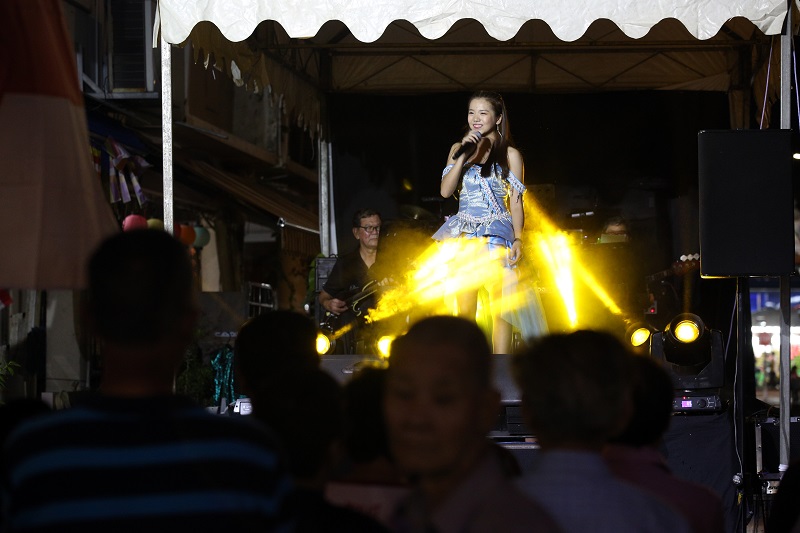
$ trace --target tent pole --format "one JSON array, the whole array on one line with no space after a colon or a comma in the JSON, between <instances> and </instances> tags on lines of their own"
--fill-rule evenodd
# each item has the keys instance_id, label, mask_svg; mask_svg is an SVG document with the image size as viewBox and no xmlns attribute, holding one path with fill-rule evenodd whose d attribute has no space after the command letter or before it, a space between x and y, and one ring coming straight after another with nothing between
<instances>
[{"instance_id":1,"label":"tent pole","mask_svg":"<svg viewBox=\"0 0 800 533\"><path fill-rule=\"evenodd\" d=\"M321 252L326 258L330 252L329 211L329 183L328 179L330 163L329 154L329 142L325 140L320 132L318 138L319 170L318 176L319 192L319 223Z\"/></svg>"},{"instance_id":2,"label":"tent pole","mask_svg":"<svg viewBox=\"0 0 800 533\"><path fill-rule=\"evenodd\" d=\"M780 405L779 462L779 471L783 472L788 468L790 444L790 359L791 355L790 336L790 284L788 275L782 275L780 279L780 308L781 312L780 333ZM784 130L791 130L791 82L792 42L793 36L792 5L793 1L789 0L786 18L784 24L784 28L781 34L780 59L781 68L780 75L780 127Z\"/></svg>"},{"instance_id":3,"label":"tent pole","mask_svg":"<svg viewBox=\"0 0 800 533\"><path fill-rule=\"evenodd\" d=\"M326 95L320 93L320 124L318 128L318 133L320 145L320 171L318 176L319 190L319 217L321 241L321 253L323 257L327 257L336 252L335 222L332 183L332 176L333 166L332 155L331 128L328 110L328 101Z\"/></svg>"},{"instance_id":4,"label":"tent pole","mask_svg":"<svg viewBox=\"0 0 800 533\"><path fill-rule=\"evenodd\" d=\"M328 166L329 172L326 177L328 190L328 218L326 219L329 237L329 250L326 256L334 255L338 255L337 230L336 217L331 215L335 210L335 202L333 188L333 184L334 180L333 176L332 145L330 141L328 141L328 152L329 164Z\"/></svg>"},{"instance_id":5,"label":"tent pole","mask_svg":"<svg viewBox=\"0 0 800 533\"><path fill-rule=\"evenodd\" d=\"M163 216L164 228L169 234L174 234L173 199L173 141L172 118L172 90L171 67L171 44L166 42L162 34L160 38L161 72L162 140L162 147L163 169L162 173L163 189Z\"/></svg>"}]
</instances>

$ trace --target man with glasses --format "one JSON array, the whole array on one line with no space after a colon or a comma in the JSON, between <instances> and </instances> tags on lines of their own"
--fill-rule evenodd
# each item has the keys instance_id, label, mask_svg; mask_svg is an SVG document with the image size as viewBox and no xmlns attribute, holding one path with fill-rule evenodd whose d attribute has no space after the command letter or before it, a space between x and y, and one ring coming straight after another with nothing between
<instances>
[{"instance_id":1,"label":"man with glasses","mask_svg":"<svg viewBox=\"0 0 800 533\"><path fill-rule=\"evenodd\" d=\"M318 298L320 304L325 311L338 318L337 322L340 326L352 321L354 317L353 308L353 297L357 297L363 292L371 278L370 269L376 263L381 224L381 215L373 209L361 209L354 214L352 222L352 232L358 243L357 249L338 258ZM367 302L361 301L354 304L362 304L361 311Z\"/></svg>"}]
</instances>

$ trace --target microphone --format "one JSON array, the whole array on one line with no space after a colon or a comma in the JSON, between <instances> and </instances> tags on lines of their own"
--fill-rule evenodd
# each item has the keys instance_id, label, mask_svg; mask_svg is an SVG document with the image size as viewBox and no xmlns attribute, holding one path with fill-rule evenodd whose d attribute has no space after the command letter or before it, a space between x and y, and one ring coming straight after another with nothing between
<instances>
[{"instance_id":1,"label":"microphone","mask_svg":"<svg viewBox=\"0 0 800 533\"><path fill-rule=\"evenodd\" d=\"M461 145L454 155L452 159L456 159L468 151L474 150L477 146L477 142L473 143L469 142ZM480 131L475 131L476 134L479 142L482 136Z\"/></svg>"}]
</instances>

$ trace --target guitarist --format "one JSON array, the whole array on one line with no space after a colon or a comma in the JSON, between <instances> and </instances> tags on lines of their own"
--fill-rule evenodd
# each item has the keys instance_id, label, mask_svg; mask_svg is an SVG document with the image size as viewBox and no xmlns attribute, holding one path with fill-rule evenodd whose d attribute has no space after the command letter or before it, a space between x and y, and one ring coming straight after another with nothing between
<instances>
[{"instance_id":1,"label":"guitarist","mask_svg":"<svg viewBox=\"0 0 800 533\"><path fill-rule=\"evenodd\" d=\"M338 258L331 271L328 279L318 297L319 303L326 311L334 315L341 316L340 325L352 321L353 317L347 302L348 298L361 291L371 278L370 269L376 263L378 245L380 237L381 217L379 213L372 209L361 209L354 214L352 222L352 231L355 238L358 242L358 248L352 252L342 255Z\"/></svg>"}]
</instances>

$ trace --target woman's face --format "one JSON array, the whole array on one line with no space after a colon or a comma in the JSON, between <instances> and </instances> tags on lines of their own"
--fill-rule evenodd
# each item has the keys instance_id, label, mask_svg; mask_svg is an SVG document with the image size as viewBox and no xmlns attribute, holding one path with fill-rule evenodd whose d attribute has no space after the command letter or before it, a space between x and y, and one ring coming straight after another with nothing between
<instances>
[{"instance_id":1,"label":"woman's face","mask_svg":"<svg viewBox=\"0 0 800 533\"><path fill-rule=\"evenodd\" d=\"M496 115L494 109L489 101L483 98L475 98L469 102L468 117L467 119L469 127L472 131L479 131L484 136L496 130L497 125L499 125L503 117Z\"/></svg>"}]
</instances>

